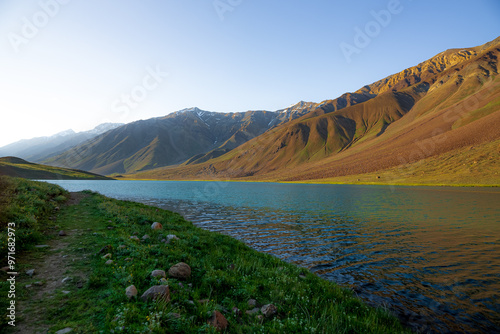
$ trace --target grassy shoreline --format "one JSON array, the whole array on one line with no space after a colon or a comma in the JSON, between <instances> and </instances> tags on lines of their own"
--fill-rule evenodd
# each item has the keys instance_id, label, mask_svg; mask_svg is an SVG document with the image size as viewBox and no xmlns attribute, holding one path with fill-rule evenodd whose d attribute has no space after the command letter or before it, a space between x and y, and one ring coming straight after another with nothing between
<instances>
[{"instance_id":1,"label":"grassy shoreline","mask_svg":"<svg viewBox=\"0 0 500 334\"><path fill-rule=\"evenodd\" d=\"M48 243L57 241L56 230L61 229L72 231L62 252L74 260L65 269L72 279L81 283L79 288L71 285L59 289L69 289L68 295L57 290L50 296L37 301L32 290L22 287L33 283L37 278L22 274L18 279L19 304L26 306L20 312L20 321L36 315L36 324L51 331L69 327L81 333L108 332L141 333L149 331L155 333L187 333L216 332L215 328L207 323L214 311L219 311L229 322L226 333L346 333L353 332L376 333L409 333L387 310L369 307L347 290L311 274L307 270L254 250L231 237L200 229L177 214L138 203L114 200L98 194L86 192L79 203L71 203L56 210L50 197L40 200L49 207L37 220L47 231ZM140 295L153 285L166 284L170 289L170 302L146 302L137 298L127 299L124 289L133 283ZM45 256L60 256L55 250L39 249L32 247L44 238L26 242L18 270L22 273L36 262L37 256L42 262ZM40 196L49 188L68 196L62 189L54 185L17 179L13 179L15 198L26 196L26 192ZM178 262L186 262L192 269L190 277L184 280L168 276L163 281L150 275L156 269L167 271ZM255 298L258 307L272 303L276 308L276 314L266 317L248 301ZM164 227L160 230L152 230L152 222L160 222ZM161 241L175 234L178 238L167 243ZM106 264L103 253L109 253L112 263ZM1 293L6 293L6 280L2 278ZM18 229L23 224L22 215L17 215ZM140 240L130 239L135 234ZM7 324L2 316L2 327ZM52 214L56 220L49 220Z\"/></svg>"}]
</instances>

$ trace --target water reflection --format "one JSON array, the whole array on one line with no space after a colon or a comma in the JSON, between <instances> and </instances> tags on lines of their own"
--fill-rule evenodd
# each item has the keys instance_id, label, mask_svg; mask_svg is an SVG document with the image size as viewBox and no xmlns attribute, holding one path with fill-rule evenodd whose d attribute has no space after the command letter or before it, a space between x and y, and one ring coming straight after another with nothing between
<instances>
[{"instance_id":1,"label":"water reflection","mask_svg":"<svg viewBox=\"0 0 500 334\"><path fill-rule=\"evenodd\" d=\"M393 191L390 187L301 185L230 183L221 185L195 182L124 182L92 183L90 188L88 180L87 187L113 197L135 200L169 209L180 213L200 227L230 235L243 241L257 250L267 252L305 267L327 279L352 288L364 300L377 305L386 305L417 330L424 332L497 332L500 325L499 293L500 289L500 209L500 191L493 189L465 189L398 187ZM74 183L64 185L79 190Z\"/></svg>"}]
</instances>

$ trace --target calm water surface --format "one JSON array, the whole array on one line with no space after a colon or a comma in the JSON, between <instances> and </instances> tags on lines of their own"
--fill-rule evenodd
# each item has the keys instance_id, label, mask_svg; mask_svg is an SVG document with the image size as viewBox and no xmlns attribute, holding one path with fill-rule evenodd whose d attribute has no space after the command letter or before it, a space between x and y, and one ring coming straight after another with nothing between
<instances>
[{"instance_id":1,"label":"calm water surface","mask_svg":"<svg viewBox=\"0 0 500 334\"><path fill-rule=\"evenodd\" d=\"M57 181L56 183L71 191L89 189L111 197L137 201L176 211L203 228L228 234L243 241L254 248L307 268L325 278L351 288L364 300L375 305L385 305L416 330L426 332L500 333L500 189L495 189L331 185L219 182L128 181Z\"/></svg>"}]
</instances>

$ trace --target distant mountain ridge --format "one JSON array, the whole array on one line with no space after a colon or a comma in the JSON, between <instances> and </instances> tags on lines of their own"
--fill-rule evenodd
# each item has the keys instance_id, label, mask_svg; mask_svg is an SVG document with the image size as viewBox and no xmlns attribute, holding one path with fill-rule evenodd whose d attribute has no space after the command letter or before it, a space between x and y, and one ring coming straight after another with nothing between
<instances>
[{"instance_id":1,"label":"distant mountain ridge","mask_svg":"<svg viewBox=\"0 0 500 334\"><path fill-rule=\"evenodd\" d=\"M3 147L0 147L0 156L14 156L34 162L40 162L52 156L63 152L68 149L96 136L122 125L121 123L103 123L88 131L79 132L77 133L71 129L69 130L63 131L51 136L39 137L21 140Z\"/></svg>"},{"instance_id":2,"label":"distant mountain ridge","mask_svg":"<svg viewBox=\"0 0 500 334\"><path fill-rule=\"evenodd\" d=\"M417 65L334 99L318 103L302 101L289 107L274 112L262 110L232 113L209 112L196 108L189 108L162 117L131 123L105 133L47 160L48 164L77 168L107 175L116 173L133 175L137 178L171 179L228 178L239 179L300 180L320 179L374 172L465 149L471 145L486 147L485 143L497 140L500 136L500 81L498 75L498 57L500 53L500 37L479 47L447 50Z\"/></svg>"}]
</instances>

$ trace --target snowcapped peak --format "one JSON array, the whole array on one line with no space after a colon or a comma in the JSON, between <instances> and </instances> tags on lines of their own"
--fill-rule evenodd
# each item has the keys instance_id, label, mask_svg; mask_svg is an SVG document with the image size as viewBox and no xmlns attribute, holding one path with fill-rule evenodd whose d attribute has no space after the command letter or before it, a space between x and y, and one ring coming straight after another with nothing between
<instances>
[{"instance_id":1,"label":"snowcapped peak","mask_svg":"<svg viewBox=\"0 0 500 334\"><path fill-rule=\"evenodd\" d=\"M75 132L71 129L69 129L58 133L53 136L55 137L62 137L75 134Z\"/></svg>"},{"instance_id":2,"label":"snowcapped peak","mask_svg":"<svg viewBox=\"0 0 500 334\"><path fill-rule=\"evenodd\" d=\"M197 107L190 107L192 108L187 108L180 110L175 113L180 114L188 112L200 112L201 110Z\"/></svg>"}]
</instances>

